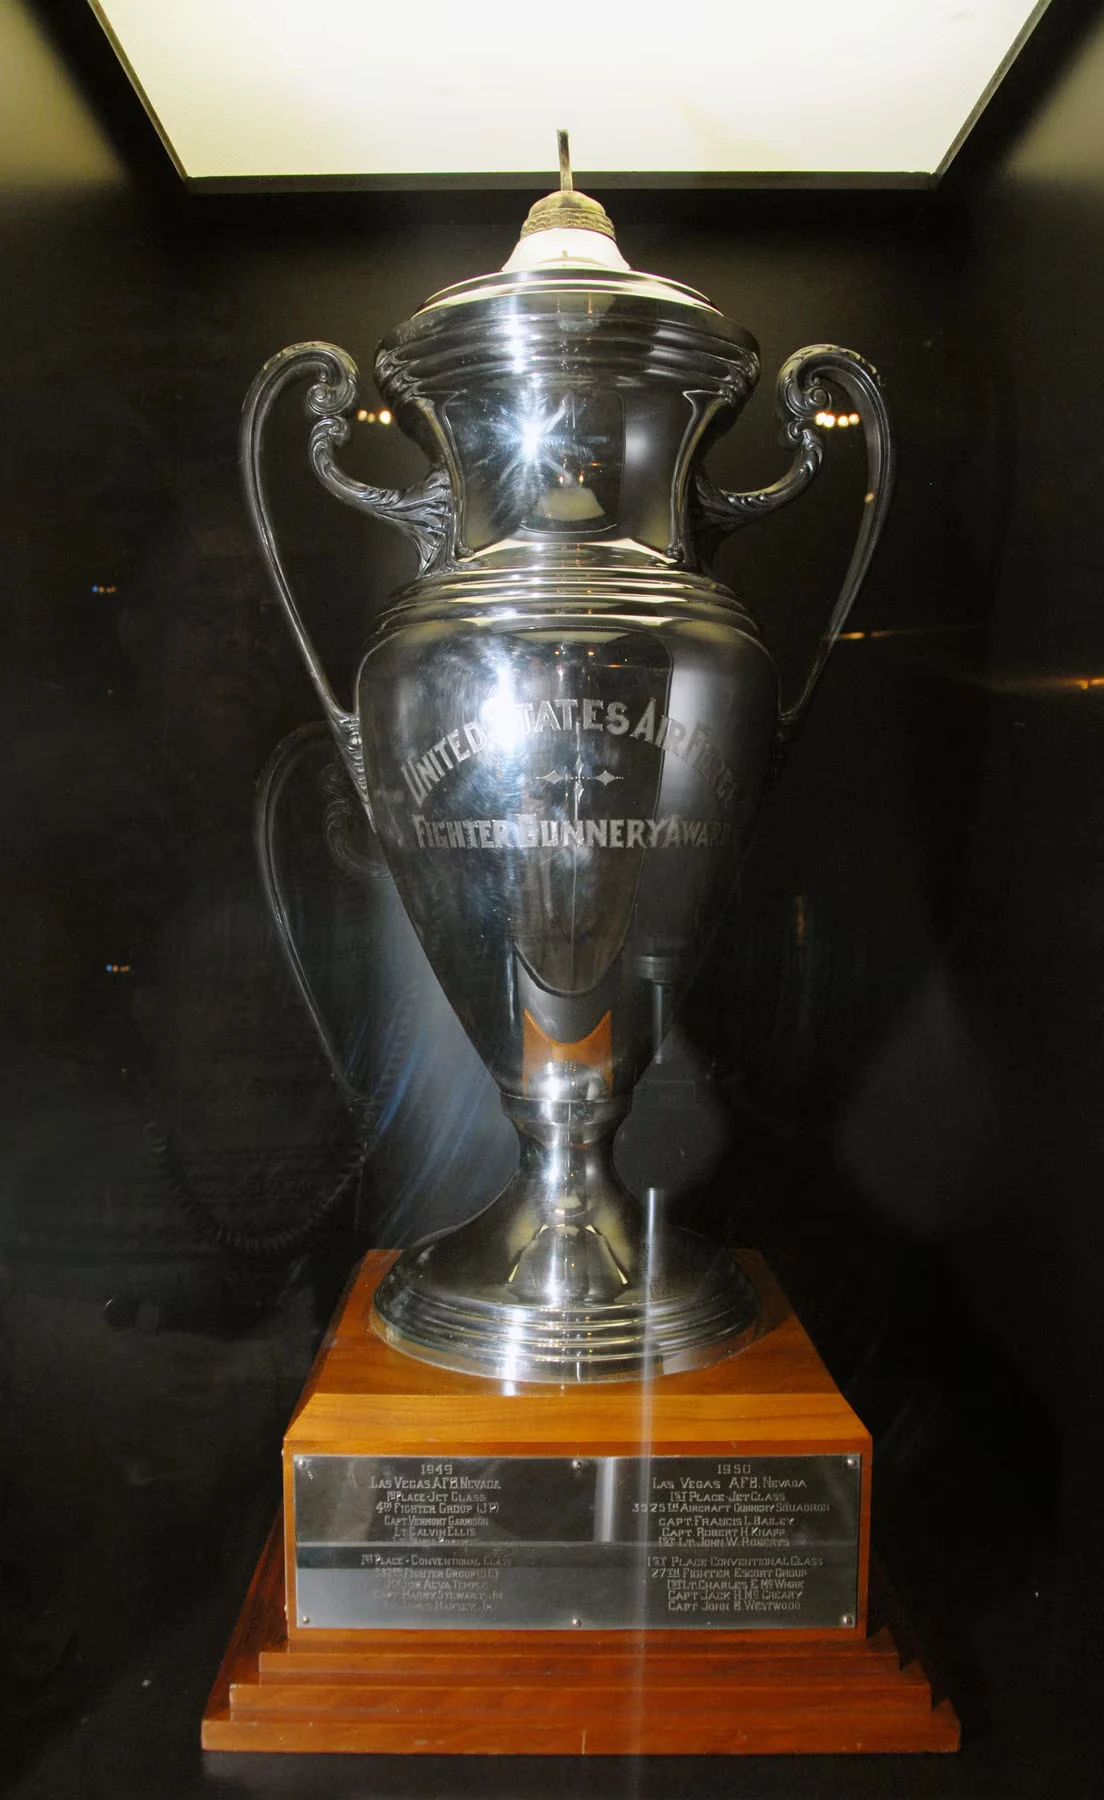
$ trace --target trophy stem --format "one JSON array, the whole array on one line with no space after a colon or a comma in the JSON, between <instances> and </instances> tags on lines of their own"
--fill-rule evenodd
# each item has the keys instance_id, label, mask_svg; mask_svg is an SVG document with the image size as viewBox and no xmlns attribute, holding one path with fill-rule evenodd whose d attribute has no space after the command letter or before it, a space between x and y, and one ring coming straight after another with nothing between
<instances>
[{"instance_id":1,"label":"trophy stem","mask_svg":"<svg viewBox=\"0 0 1104 1800\"><path fill-rule=\"evenodd\" d=\"M612 1168L612 1140L628 1101L550 1102L506 1096L503 1105L520 1132L521 1156L517 1173L490 1206L469 1223L417 1245L400 1257L375 1293L374 1323L387 1342L416 1357L447 1368L515 1380L556 1382L623 1378L702 1366L741 1347L754 1325L758 1305L753 1287L732 1255L694 1234L664 1226L650 1205L647 1222Z\"/></svg>"}]
</instances>

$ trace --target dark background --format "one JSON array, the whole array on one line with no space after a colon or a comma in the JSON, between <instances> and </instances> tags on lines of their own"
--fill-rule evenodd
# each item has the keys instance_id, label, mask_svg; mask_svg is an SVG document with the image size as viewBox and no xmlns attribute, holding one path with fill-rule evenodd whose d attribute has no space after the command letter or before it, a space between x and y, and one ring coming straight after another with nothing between
<instances>
[{"instance_id":1,"label":"dark background","mask_svg":"<svg viewBox=\"0 0 1104 1800\"><path fill-rule=\"evenodd\" d=\"M239 399L264 358L297 338L331 338L369 367L377 337L437 288L502 263L531 196L515 193L193 195L183 190L85 7L10 4L0 17L3 518L0 682L9 740L0 799L0 1294L0 1774L23 1796L525 1792L842 1794L1087 1795L1099 1792L1101 1359L1104 1303L1104 844L1099 365L1104 341L1104 36L1097 7L1058 5L939 191L619 191L607 197L628 260L697 286L759 337L767 378L711 471L729 484L758 485L780 472L769 375L798 344L829 340L857 347L883 371L900 433L899 495L871 578L832 664L665 1066L650 1072L618 1147L626 1180L668 1188L681 1217L767 1252L877 1444L875 1537L966 1723L958 1759L549 1766L198 1757L198 1716L276 1497L280 1435L337 1292L359 1251L465 1217L510 1169L511 1145L477 1061L422 970L386 881L329 865L320 836L328 751L308 736L281 801L286 881L362 1103L349 1117L267 925L251 845L254 785L272 752L315 711L246 537L234 463ZM796 507L733 540L717 567L754 607L791 683L809 656L847 558L863 487L861 433L833 434L824 475ZM375 608L413 568L401 539L338 508L309 483L294 409L276 437L274 487L303 604L343 694ZM362 427L348 461L368 479L411 480L420 458L391 428Z\"/></svg>"}]
</instances>

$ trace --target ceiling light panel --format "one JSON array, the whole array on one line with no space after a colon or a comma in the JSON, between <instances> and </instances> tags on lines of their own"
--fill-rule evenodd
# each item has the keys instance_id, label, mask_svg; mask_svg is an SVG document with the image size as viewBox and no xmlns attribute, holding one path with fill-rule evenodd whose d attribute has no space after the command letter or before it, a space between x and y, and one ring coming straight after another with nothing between
<instances>
[{"instance_id":1,"label":"ceiling light panel","mask_svg":"<svg viewBox=\"0 0 1104 1800\"><path fill-rule=\"evenodd\" d=\"M421 177L531 173L550 168L557 127L569 127L577 164L583 170L710 177L847 175L929 176L937 172L1016 48L1046 8L1028 0L779 0L699 0L681 13L650 0L594 0L570 10L525 7L512 0L417 0L418 5L372 4L367 0L193 0L174 6L142 0L94 0L94 5L183 173L189 179Z\"/></svg>"}]
</instances>

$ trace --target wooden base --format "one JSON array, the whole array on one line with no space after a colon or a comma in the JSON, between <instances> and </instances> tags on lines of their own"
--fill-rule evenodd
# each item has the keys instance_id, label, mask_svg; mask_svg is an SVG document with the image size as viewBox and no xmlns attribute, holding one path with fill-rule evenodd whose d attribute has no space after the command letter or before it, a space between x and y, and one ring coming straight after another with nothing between
<instances>
[{"instance_id":1,"label":"wooden base","mask_svg":"<svg viewBox=\"0 0 1104 1800\"><path fill-rule=\"evenodd\" d=\"M204 1716L202 1742L205 1749L450 1754L579 1754L636 1755L954 1750L959 1743L959 1725L948 1700L936 1703L906 1623L878 1588L867 1597L870 1438L842 1398L761 1260L745 1259L764 1303L760 1333L750 1348L707 1369L651 1382L509 1390L500 1383L442 1371L391 1351L368 1327L371 1296L393 1255L373 1252L353 1279L285 1440L285 1531L278 1525L266 1547ZM291 1472L295 1455L635 1455L646 1444L655 1455L858 1453L863 1459L860 1598L854 1629L539 1631L475 1630L305 1630L295 1626Z\"/></svg>"}]
</instances>

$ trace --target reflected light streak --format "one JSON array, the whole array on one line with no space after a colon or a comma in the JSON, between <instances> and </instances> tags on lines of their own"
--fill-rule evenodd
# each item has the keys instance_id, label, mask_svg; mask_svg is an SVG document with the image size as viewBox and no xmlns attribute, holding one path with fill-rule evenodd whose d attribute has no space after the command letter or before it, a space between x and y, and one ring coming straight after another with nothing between
<instances>
[{"instance_id":1,"label":"reflected light streak","mask_svg":"<svg viewBox=\"0 0 1104 1800\"><path fill-rule=\"evenodd\" d=\"M806 898L804 894L796 894L794 898L794 943L799 947L804 946L807 936L807 915Z\"/></svg>"},{"instance_id":2,"label":"reflected light streak","mask_svg":"<svg viewBox=\"0 0 1104 1800\"><path fill-rule=\"evenodd\" d=\"M405 1124L399 1120L402 1165L390 1167L386 1203L372 1223L378 1242L407 1242L425 1235L427 1194L448 1194L451 1216L432 1219L433 1229L455 1224L487 1203L487 1192L504 1184L517 1166L517 1140L488 1091L490 1083L472 1051L470 1064L458 1063L450 1071L452 1079L442 1084L440 1064L424 1026L416 1031L394 1083L405 1104ZM488 1128L492 1119L501 1137Z\"/></svg>"},{"instance_id":3,"label":"reflected light streak","mask_svg":"<svg viewBox=\"0 0 1104 1800\"><path fill-rule=\"evenodd\" d=\"M1066 673L1053 675L960 673L955 678L990 692L1026 696L1046 696L1075 695L1104 691L1104 673ZM873 642L904 637L923 638L966 634L982 630L980 625L918 626L859 630L841 633L838 642L843 643Z\"/></svg>"},{"instance_id":4,"label":"reflected light streak","mask_svg":"<svg viewBox=\"0 0 1104 1800\"><path fill-rule=\"evenodd\" d=\"M960 625L941 624L937 625L919 625L904 627L867 629L841 633L837 641L841 643L866 641L871 642L902 637L927 637L957 635L978 631L982 628L977 624Z\"/></svg>"},{"instance_id":5,"label":"reflected light streak","mask_svg":"<svg viewBox=\"0 0 1104 1800\"><path fill-rule=\"evenodd\" d=\"M977 678L977 684L993 692L1020 695L1073 695L1104 689L1104 674L1089 675L1013 676L982 676Z\"/></svg>"}]
</instances>

